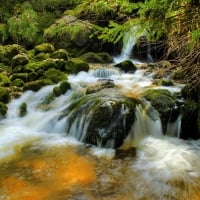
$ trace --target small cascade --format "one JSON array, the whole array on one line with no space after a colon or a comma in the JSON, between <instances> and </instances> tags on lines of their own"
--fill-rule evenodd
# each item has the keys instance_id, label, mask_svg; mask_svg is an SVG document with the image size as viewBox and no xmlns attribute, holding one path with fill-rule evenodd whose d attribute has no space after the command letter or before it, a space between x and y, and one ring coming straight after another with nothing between
<instances>
[{"instance_id":1,"label":"small cascade","mask_svg":"<svg viewBox=\"0 0 200 200\"><path fill-rule=\"evenodd\" d=\"M125 60L130 59L131 59L132 55L131 57L133 47L135 44L136 38L133 36L137 35L135 34L136 30L136 27L133 27L130 31L125 33L123 39L123 47L120 55L116 57L114 57L114 61L115 63L119 63ZM135 64L136 63L140 63L139 61L135 60L133 60Z\"/></svg>"},{"instance_id":2,"label":"small cascade","mask_svg":"<svg viewBox=\"0 0 200 200\"><path fill-rule=\"evenodd\" d=\"M92 76L99 78L109 78L111 76L115 75L119 75L121 74L119 69L117 68L113 68L109 67L105 68L106 67L99 67L101 68L93 69L89 72L93 75Z\"/></svg>"},{"instance_id":3,"label":"small cascade","mask_svg":"<svg viewBox=\"0 0 200 200\"><path fill-rule=\"evenodd\" d=\"M138 147L143 139L149 136L159 138L163 135L161 121L158 112L151 106L149 102L144 101L144 102L136 107L135 116L136 118L134 124L133 124L128 136L124 141L124 142L121 148L124 149L122 148Z\"/></svg>"}]
</instances>

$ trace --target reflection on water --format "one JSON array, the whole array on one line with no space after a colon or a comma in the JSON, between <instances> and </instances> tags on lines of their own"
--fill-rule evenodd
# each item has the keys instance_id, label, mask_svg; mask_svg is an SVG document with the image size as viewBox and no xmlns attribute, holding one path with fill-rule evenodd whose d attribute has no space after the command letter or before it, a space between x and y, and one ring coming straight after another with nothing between
<instances>
[{"instance_id":1,"label":"reflection on water","mask_svg":"<svg viewBox=\"0 0 200 200\"><path fill-rule=\"evenodd\" d=\"M1 163L0 170L0 199L3 200L96 200L200 200L200 163L197 159L199 154L199 147L191 148L190 144L183 143L177 139L165 139L147 138L137 151L135 149L111 151L99 149L92 147L79 144L73 145L62 145L58 146L50 145L29 145L21 149L12 161ZM163 150L159 151L162 146Z\"/></svg>"}]
</instances>

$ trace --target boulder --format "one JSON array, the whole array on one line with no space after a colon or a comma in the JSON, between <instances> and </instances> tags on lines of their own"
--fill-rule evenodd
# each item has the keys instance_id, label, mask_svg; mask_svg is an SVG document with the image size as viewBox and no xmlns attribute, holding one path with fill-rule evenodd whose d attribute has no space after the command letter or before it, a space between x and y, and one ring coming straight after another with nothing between
<instances>
[{"instance_id":1,"label":"boulder","mask_svg":"<svg viewBox=\"0 0 200 200\"><path fill-rule=\"evenodd\" d=\"M50 85L54 83L50 80L48 79L40 79L42 80L37 80L25 83L23 89L24 91L28 90L37 91L43 87L47 85Z\"/></svg>"},{"instance_id":2,"label":"boulder","mask_svg":"<svg viewBox=\"0 0 200 200\"><path fill-rule=\"evenodd\" d=\"M22 53L24 54L19 54L13 57L12 60L12 64L11 62L12 68L13 68L20 65L21 66L22 66L26 65L29 61L29 60L26 54Z\"/></svg>"},{"instance_id":3,"label":"boulder","mask_svg":"<svg viewBox=\"0 0 200 200\"><path fill-rule=\"evenodd\" d=\"M4 73L0 73L0 86L9 86L10 84L10 80L6 73L2 72Z\"/></svg>"},{"instance_id":4,"label":"boulder","mask_svg":"<svg viewBox=\"0 0 200 200\"><path fill-rule=\"evenodd\" d=\"M35 54L42 53L50 53L54 52L55 48L54 47L51 43L43 43L38 45L37 44L34 48L35 52Z\"/></svg>"},{"instance_id":5,"label":"boulder","mask_svg":"<svg viewBox=\"0 0 200 200\"><path fill-rule=\"evenodd\" d=\"M177 100L177 97L167 90L163 89L149 89L142 94L142 97L151 102L151 104L159 113L161 120L164 134L167 130L167 124L171 122L174 122L178 117L180 113L179 107L176 100Z\"/></svg>"},{"instance_id":6,"label":"boulder","mask_svg":"<svg viewBox=\"0 0 200 200\"><path fill-rule=\"evenodd\" d=\"M72 58L74 59L70 59L69 62L68 60L65 66L66 71L69 73L75 74L81 71L87 71L89 70L89 66L88 63L87 63L81 59L79 58Z\"/></svg>"},{"instance_id":7,"label":"boulder","mask_svg":"<svg viewBox=\"0 0 200 200\"><path fill-rule=\"evenodd\" d=\"M8 108L6 104L2 102L0 102L0 118L5 117L7 113Z\"/></svg>"},{"instance_id":8,"label":"boulder","mask_svg":"<svg viewBox=\"0 0 200 200\"><path fill-rule=\"evenodd\" d=\"M61 71L54 68L51 68L47 70L44 75L46 79L50 79L53 83L58 83L58 82L66 80L67 78L66 74L62 72Z\"/></svg>"},{"instance_id":9,"label":"boulder","mask_svg":"<svg viewBox=\"0 0 200 200\"><path fill-rule=\"evenodd\" d=\"M127 72L134 72L138 69L137 68L130 60L126 60L124 61L123 61L115 65L115 67L120 68L122 71Z\"/></svg>"},{"instance_id":10,"label":"boulder","mask_svg":"<svg viewBox=\"0 0 200 200\"><path fill-rule=\"evenodd\" d=\"M1 87L0 88L0 102L2 102L6 104L9 103L9 102L11 98L11 97L7 88Z\"/></svg>"},{"instance_id":11,"label":"boulder","mask_svg":"<svg viewBox=\"0 0 200 200\"><path fill-rule=\"evenodd\" d=\"M88 52L84 54L79 57L85 61L85 62L92 63L112 63L113 61L113 60L112 56L105 52L101 53Z\"/></svg>"},{"instance_id":12,"label":"boulder","mask_svg":"<svg viewBox=\"0 0 200 200\"><path fill-rule=\"evenodd\" d=\"M128 134L134 121L135 117L135 107L140 102L136 99L129 98L124 96L120 94L114 90L106 89L92 94L86 95L74 100L64 111L60 119L67 118L67 122L66 133L74 137L83 142L101 147L114 148L120 147L125 138Z\"/></svg>"}]
</instances>

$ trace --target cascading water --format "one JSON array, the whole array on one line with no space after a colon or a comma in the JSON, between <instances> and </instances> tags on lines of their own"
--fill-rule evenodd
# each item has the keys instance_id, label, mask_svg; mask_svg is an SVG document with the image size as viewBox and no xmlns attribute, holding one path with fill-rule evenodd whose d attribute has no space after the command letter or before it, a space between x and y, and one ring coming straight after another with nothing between
<instances>
[{"instance_id":1,"label":"cascading water","mask_svg":"<svg viewBox=\"0 0 200 200\"><path fill-rule=\"evenodd\" d=\"M51 93L54 86L47 86L37 92L26 91L20 98L14 100L10 103L7 118L0 121L0 200L21 200L25 199L44 200L103 200L139 200L143 199L160 200L200 200L200 141L184 141L178 138L163 135L161 123L158 114L149 103L142 100L135 106L135 119L121 149L122 155L113 149L106 149L82 144L77 138L82 141L90 125L93 106L96 106L95 93L87 95L92 99L84 99L87 87L96 83L98 79L106 78L112 80L115 84L115 88L104 89L96 93L104 100L100 107L103 111L107 105L108 113L114 119L108 129L112 133L116 132L117 124L121 123L121 127L126 127L127 115L130 111L124 101L116 108L118 115L113 111L114 100L122 94L132 98L138 97L142 91L153 86L151 75L145 74L144 70L139 70L134 74L126 74L119 72L94 69L88 73L82 72L75 76L71 75L68 79L72 87L70 91L56 98L50 104L44 104L45 100ZM174 134L180 131L180 117L176 122L168 127L169 132ZM27 105L27 115L19 118L19 107L24 101ZM108 122L101 117L101 121L94 120L95 125ZM97 130L99 136L104 136L104 129ZM112 140L105 146L110 147L114 144ZM112 97L112 101L106 99L109 93ZM79 108L76 113L75 108ZM122 128L121 133L125 132ZM125 152L127 148L131 149Z\"/></svg>"},{"instance_id":2,"label":"cascading water","mask_svg":"<svg viewBox=\"0 0 200 200\"><path fill-rule=\"evenodd\" d=\"M137 31L137 27L132 27L129 31L124 34L123 41L123 47L119 56L114 57L114 61L115 63L119 63L125 60L130 60L134 63L142 63L137 57L135 54L135 59L133 53L133 48L136 44L136 41L139 39ZM146 47L143 53L146 52L147 55L146 56L145 60L148 62L153 62L153 58L151 54L151 45L146 40L147 44L145 44Z\"/></svg>"}]
</instances>

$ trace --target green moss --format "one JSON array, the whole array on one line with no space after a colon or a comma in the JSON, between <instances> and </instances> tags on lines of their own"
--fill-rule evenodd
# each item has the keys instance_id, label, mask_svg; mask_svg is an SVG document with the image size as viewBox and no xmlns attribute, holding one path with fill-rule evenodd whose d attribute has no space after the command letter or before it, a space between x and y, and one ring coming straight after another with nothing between
<instances>
[{"instance_id":1,"label":"green moss","mask_svg":"<svg viewBox=\"0 0 200 200\"><path fill-rule=\"evenodd\" d=\"M38 70L41 69L48 70L50 68L55 68L56 66L56 65L53 59L48 59L38 62L34 62L34 61L27 64L24 69L25 69L25 71L29 72L33 72Z\"/></svg>"},{"instance_id":2,"label":"green moss","mask_svg":"<svg viewBox=\"0 0 200 200\"><path fill-rule=\"evenodd\" d=\"M60 87L56 86L53 88L53 94L57 97L61 95L62 93Z\"/></svg>"},{"instance_id":3,"label":"green moss","mask_svg":"<svg viewBox=\"0 0 200 200\"><path fill-rule=\"evenodd\" d=\"M122 62L115 65L115 67L117 67L124 71L125 72L134 72L138 69L137 68L130 60L126 60Z\"/></svg>"},{"instance_id":4,"label":"green moss","mask_svg":"<svg viewBox=\"0 0 200 200\"><path fill-rule=\"evenodd\" d=\"M44 43L40 44L34 47L35 52L36 54L44 52L42 53L52 53L55 49L53 45L49 43Z\"/></svg>"},{"instance_id":5,"label":"green moss","mask_svg":"<svg viewBox=\"0 0 200 200\"><path fill-rule=\"evenodd\" d=\"M50 57L49 53L40 52L42 53L38 53L34 58L36 61L40 61L45 60L49 58L50 58Z\"/></svg>"},{"instance_id":6,"label":"green moss","mask_svg":"<svg viewBox=\"0 0 200 200\"><path fill-rule=\"evenodd\" d=\"M10 103L9 102L11 98L11 97L7 88L1 87L0 88L0 102L2 102L6 104L6 103Z\"/></svg>"},{"instance_id":7,"label":"green moss","mask_svg":"<svg viewBox=\"0 0 200 200\"><path fill-rule=\"evenodd\" d=\"M19 110L19 115L20 117L24 117L27 113L27 104L24 102L20 105Z\"/></svg>"},{"instance_id":8,"label":"green moss","mask_svg":"<svg viewBox=\"0 0 200 200\"><path fill-rule=\"evenodd\" d=\"M7 24L0 23L0 43L5 43L7 41L8 37L8 28Z\"/></svg>"},{"instance_id":9,"label":"green moss","mask_svg":"<svg viewBox=\"0 0 200 200\"><path fill-rule=\"evenodd\" d=\"M105 53L96 53L92 52L88 52L84 54L79 57L85 61L85 62L92 63L112 63L113 61L112 55L111 57L108 53L103 52Z\"/></svg>"},{"instance_id":10,"label":"green moss","mask_svg":"<svg viewBox=\"0 0 200 200\"><path fill-rule=\"evenodd\" d=\"M68 60L70 57L71 56L69 52L64 49L58 49L58 50L52 53L51 52L51 56L50 54L51 58L57 59L61 59Z\"/></svg>"},{"instance_id":11,"label":"green moss","mask_svg":"<svg viewBox=\"0 0 200 200\"><path fill-rule=\"evenodd\" d=\"M46 78L51 80L53 83L57 83L61 81L66 80L66 78L67 78L65 74L59 70L52 68L50 69L49 69L45 72L45 76Z\"/></svg>"},{"instance_id":12,"label":"green moss","mask_svg":"<svg viewBox=\"0 0 200 200\"><path fill-rule=\"evenodd\" d=\"M6 74L4 73L0 73L0 86L9 86L10 82L10 80Z\"/></svg>"},{"instance_id":13,"label":"green moss","mask_svg":"<svg viewBox=\"0 0 200 200\"><path fill-rule=\"evenodd\" d=\"M1 62L7 65L11 65L12 58L16 55L18 54L25 53L26 51L22 46L15 44L12 45L0 46L0 58Z\"/></svg>"},{"instance_id":14,"label":"green moss","mask_svg":"<svg viewBox=\"0 0 200 200\"><path fill-rule=\"evenodd\" d=\"M0 71L4 72L2 71L4 71L8 73L11 73L12 71L12 70L11 66L9 66L3 63L0 63Z\"/></svg>"},{"instance_id":15,"label":"green moss","mask_svg":"<svg viewBox=\"0 0 200 200\"><path fill-rule=\"evenodd\" d=\"M20 79L24 81L25 83L28 79L28 73L14 73L9 77L11 81L15 80L16 79Z\"/></svg>"},{"instance_id":16,"label":"green moss","mask_svg":"<svg viewBox=\"0 0 200 200\"><path fill-rule=\"evenodd\" d=\"M50 85L54 83L50 80L48 79L40 79L42 80L38 80L25 83L23 89L24 91L29 90L37 91L43 87L47 85Z\"/></svg>"},{"instance_id":17,"label":"green moss","mask_svg":"<svg viewBox=\"0 0 200 200\"><path fill-rule=\"evenodd\" d=\"M75 74L81 71L88 71L89 69L89 65L81 59L77 58L74 58L68 61L67 62L65 66L66 69L68 73L72 73Z\"/></svg>"},{"instance_id":18,"label":"green moss","mask_svg":"<svg viewBox=\"0 0 200 200\"><path fill-rule=\"evenodd\" d=\"M13 69L16 65L17 66L21 65L20 66L26 65L29 61L28 56L27 58L26 54L19 54L15 56L14 56L12 60L12 63L11 64Z\"/></svg>"},{"instance_id":19,"label":"green moss","mask_svg":"<svg viewBox=\"0 0 200 200\"><path fill-rule=\"evenodd\" d=\"M173 84L174 83L170 80L165 78L163 78L159 80L158 85L161 86L172 86Z\"/></svg>"},{"instance_id":20,"label":"green moss","mask_svg":"<svg viewBox=\"0 0 200 200\"><path fill-rule=\"evenodd\" d=\"M23 87L24 83L24 81L20 79L16 79L12 81L10 85L13 86L19 87Z\"/></svg>"},{"instance_id":21,"label":"green moss","mask_svg":"<svg viewBox=\"0 0 200 200\"><path fill-rule=\"evenodd\" d=\"M7 113L8 108L6 104L4 102L0 102L0 117L5 117Z\"/></svg>"},{"instance_id":22,"label":"green moss","mask_svg":"<svg viewBox=\"0 0 200 200\"><path fill-rule=\"evenodd\" d=\"M68 91L67 90L71 89L71 86L69 82L67 81L62 81L59 86L60 90L61 93L64 94Z\"/></svg>"}]
</instances>

